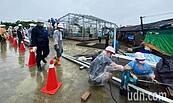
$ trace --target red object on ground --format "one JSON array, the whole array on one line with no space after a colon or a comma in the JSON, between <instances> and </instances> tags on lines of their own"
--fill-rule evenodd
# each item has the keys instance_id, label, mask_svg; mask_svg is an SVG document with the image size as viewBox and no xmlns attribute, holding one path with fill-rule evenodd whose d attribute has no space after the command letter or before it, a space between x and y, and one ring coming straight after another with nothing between
<instances>
[{"instance_id":1,"label":"red object on ground","mask_svg":"<svg viewBox=\"0 0 173 103\"><path fill-rule=\"evenodd\" d=\"M30 48L30 52L28 64L25 64L30 67L37 65L36 61L35 52L31 49L33 48Z\"/></svg>"},{"instance_id":2,"label":"red object on ground","mask_svg":"<svg viewBox=\"0 0 173 103\"><path fill-rule=\"evenodd\" d=\"M15 37L13 40L13 46L17 47L18 43L17 45L17 39Z\"/></svg>"},{"instance_id":3,"label":"red object on ground","mask_svg":"<svg viewBox=\"0 0 173 103\"><path fill-rule=\"evenodd\" d=\"M10 37L10 42L13 43L13 39L14 38Z\"/></svg>"},{"instance_id":4,"label":"red object on ground","mask_svg":"<svg viewBox=\"0 0 173 103\"><path fill-rule=\"evenodd\" d=\"M50 60L50 63L48 73L47 80L46 84L40 91L44 93L54 95L58 90L61 86L62 84L62 82L58 82L56 75L55 69L54 66L54 61L52 60Z\"/></svg>"},{"instance_id":5,"label":"red object on ground","mask_svg":"<svg viewBox=\"0 0 173 103\"><path fill-rule=\"evenodd\" d=\"M19 51L21 52L25 52L26 51L23 41L21 41L20 47Z\"/></svg>"}]
</instances>

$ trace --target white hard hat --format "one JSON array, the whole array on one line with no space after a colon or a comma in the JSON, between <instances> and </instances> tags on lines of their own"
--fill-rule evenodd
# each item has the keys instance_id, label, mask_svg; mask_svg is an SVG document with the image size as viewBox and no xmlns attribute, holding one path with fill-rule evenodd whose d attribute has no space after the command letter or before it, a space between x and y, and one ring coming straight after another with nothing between
<instances>
[{"instance_id":1,"label":"white hard hat","mask_svg":"<svg viewBox=\"0 0 173 103\"><path fill-rule=\"evenodd\" d=\"M113 47L109 46L108 47L107 46L105 50L108 51L113 52L111 53L115 54L115 49Z\"/></svg>"},{"instance_id":2,"label":"white hard hat","mask_svg":"<svg viewBox=\"0 0 173 103\"><path fill-rule=\"evenodd\" d=\"M0 23L0 27L5 27L7 25L1 25Z\"/></svg>"},{"instance_id":3,"label":"white hard hat","mask_svg":"<svg viewBox=\"0 0 173 103\"><path fill-rule=\"evenodd\" d=\"M19 27L23 26L21 25L23 24L18 24Z\"/></svg>"},{"instance_id":4,"label":"white hard hat","mask_svg":"<svg viewBox=\"0 0 173 103\"><path fill-rule=\"evenodd\" d=\"M144 54L140 52L136 52L135 55L135 59L145 59L145 58Z\"/></svg>"},{"instance_id":5,"label":"white hard hat","mask_svg":"<svg viewBox=\"0 0 173 103\"><path fill-rule=\"evenodd\" d=\"M39 17L37 21L37 22L44 23L44 19L40 17Z\"/></svg>"}]
</instances>

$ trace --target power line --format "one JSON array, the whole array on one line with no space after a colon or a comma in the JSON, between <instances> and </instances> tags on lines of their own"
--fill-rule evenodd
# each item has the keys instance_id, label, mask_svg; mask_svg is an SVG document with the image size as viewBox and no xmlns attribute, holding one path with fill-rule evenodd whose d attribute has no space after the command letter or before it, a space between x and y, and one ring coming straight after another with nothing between
<instances>
[{"instance_id":1,"label":"power line","mask_svg":"<svg viewBox=\"0 0 173 103\"><path fill-rule=\"evenodd\" d=\"M164 15L173 14L173 12L168 12L168 13L156 14L154 15L142 16L142 18L146 18L151 17L160 16Z\"/></svg>"}]
</instances>

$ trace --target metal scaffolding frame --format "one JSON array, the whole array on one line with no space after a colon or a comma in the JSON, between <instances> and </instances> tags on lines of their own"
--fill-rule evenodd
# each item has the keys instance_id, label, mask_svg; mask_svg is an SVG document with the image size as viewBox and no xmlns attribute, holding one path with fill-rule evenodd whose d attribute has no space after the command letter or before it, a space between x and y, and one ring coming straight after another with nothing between
<instances>
[{"instance_id":1,"label":"metal scaffolding frame","mask_svg":"<svg viewBox=\"0 0 173 103\"><path fill-rule=\"evenodd\" d=\"M97 37L98 30L102 30L103 33L105 33L105 29L111 29L113 32L114 28L115 28L119 27L114 23L98 18L90 15L86 15L71 13L69 13L63 16L58 19L59 23L61 23L67 31L68 36L67 37L67 38L71 38L75 37L83 39L96 39ZM79 30L80 31L76 30L74 33L74 27L78 28ZM92 35L92 37L90 38L89 37L89 35Z\"/></svg>"}]
</instances>

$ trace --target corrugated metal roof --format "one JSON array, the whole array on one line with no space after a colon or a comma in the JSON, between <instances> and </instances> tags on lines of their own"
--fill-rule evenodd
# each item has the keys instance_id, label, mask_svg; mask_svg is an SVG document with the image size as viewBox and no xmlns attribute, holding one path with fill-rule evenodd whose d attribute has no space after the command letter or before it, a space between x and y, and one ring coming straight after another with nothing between
<instances>
[{"instance_id":1,"label":"corrugated metal roof","mask_svg":"<svg viewBox=\"0 0 173 103\"><path fill-rule=\"evenodd\" d=\"M173 24L173 18L171 19L169 19L156 22L145 24L143 25L144 29L144 30L157 29L162 28L160 27L172 26L169 24ZM117 31L125 31L123 32L128 31L141 31L141 25L134 25L136 26L126 27L117 28Z\"/></svg>"}]
</instances>

